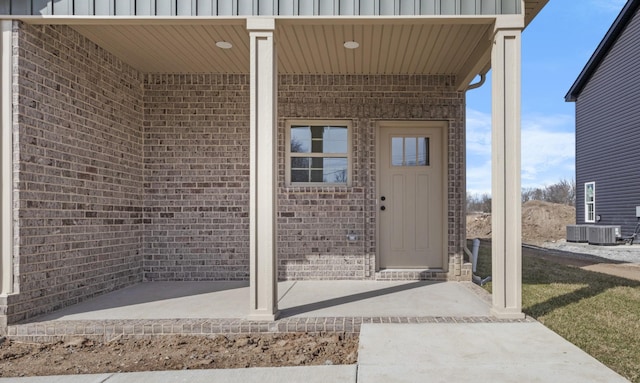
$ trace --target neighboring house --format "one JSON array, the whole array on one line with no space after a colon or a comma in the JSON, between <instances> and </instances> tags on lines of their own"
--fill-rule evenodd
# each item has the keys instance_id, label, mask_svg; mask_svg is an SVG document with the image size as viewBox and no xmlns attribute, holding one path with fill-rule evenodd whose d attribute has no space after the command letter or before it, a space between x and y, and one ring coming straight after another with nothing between
<instances>
[{"instance_id":1,"label":"neighboring house","mask_svg":"<svg viewBox=\"0 0 640 383\"><path fill-rule=\"evenodd\" d=\"M573 85L566 96L566 101L576 102L576 224L622 225L623 236L631 234L637 222L636 207L640 205L640 0L629 0Z\"/></svg>"},{"instance_id":2,"label":"neighboring house","mask_svg":"<svg viewBox=\"0 0 640 383\"><path fill-rule=\"evenodd\" d=\"M471 280L470 267L463 263L465 240L465 93L473 79L493 68L494 242L494 315L521 318L520 283L520 34L547 0L179 0L31 1L15 0L1 2L2 26L2 260L0 310L7 325L125 286L146 281L251 280L249 318L271 320L277 316L277 279L410 279Z\"/></svg>"}]
</instances>

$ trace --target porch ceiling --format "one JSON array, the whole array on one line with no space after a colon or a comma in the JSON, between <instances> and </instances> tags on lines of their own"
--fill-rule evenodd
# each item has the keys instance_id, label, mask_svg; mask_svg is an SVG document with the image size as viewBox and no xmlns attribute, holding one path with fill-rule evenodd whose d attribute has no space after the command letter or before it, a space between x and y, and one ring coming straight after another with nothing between
<instances>
[{"instance_id":1,"label":"porch ceiling","mask_svg":"<svg viewBox=\"0 0 640 383\"><path fill-rule=\"evenodd\" d=\"M336 18L303 22L293 19L279 20L276 35L278 47L279 72L285 74L454 74L466 77L467 72L477 65L477 61L490 49L490 34L494 20L487 18L471 18L464 22L449 23L440 19L387 20L376 22L336 22ZM249 73L249 34L243 21L219 25L212 24L136 25L72 25L77 31L144 73ZM343 47L344 41L356 40L361 46L353 51ZM233 44L232 49L221 49L215 46L216 41L227 41Z\"/></svg>"},{"instance_id":2,"label":"porch ceiling","mask_svg":"<svg viewBox=\"0 0 640 383\"><path fill-rule=\"evenodd\" d=\"M491 35L496 15L443 15L439 16L313 17L277 17L277 35L279 72L285 74L451 74L457 76L457 86L462 89L478 74L490 69ZM249 73L249 38L245 17L174 17L168 18L146 17L77 17L36 16L18 18L28 23L41 24L66 24L137 69L145 73ZM525 26L529 24L549 0L524 0L525 14ZM360 45L359 49L349 50L343 47L344 41L356 40ZM232 42L233 48L225 50L214 46L217 41Z\"/></svg>"}]
</instances>

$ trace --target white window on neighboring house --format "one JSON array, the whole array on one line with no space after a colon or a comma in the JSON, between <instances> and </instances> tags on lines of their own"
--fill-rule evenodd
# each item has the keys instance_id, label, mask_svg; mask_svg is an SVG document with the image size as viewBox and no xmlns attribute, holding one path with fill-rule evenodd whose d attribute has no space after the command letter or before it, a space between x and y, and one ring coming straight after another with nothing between
<instances>
[{"instance_id":1,"label":"white window on neighboring house","mask_svg":"<svg viewBox=\"0 0 640 383\"><path fill-rule=\"evenodd\" d=\"M595 223L595 182L590 182L585 184L585 222L590 223Z\"/></svg>"},{"instance_id":2,"label":"white window on neighboring house","mask_svg":"<svg viewBox=\"0 0 640 383\"><path fill-rule=\"evenodd\" d=\"M351 128L350 123L343 121L288 121L286 128L286 184L293 186L322 185L351 185Z\"/></svg>"}]
</instances>

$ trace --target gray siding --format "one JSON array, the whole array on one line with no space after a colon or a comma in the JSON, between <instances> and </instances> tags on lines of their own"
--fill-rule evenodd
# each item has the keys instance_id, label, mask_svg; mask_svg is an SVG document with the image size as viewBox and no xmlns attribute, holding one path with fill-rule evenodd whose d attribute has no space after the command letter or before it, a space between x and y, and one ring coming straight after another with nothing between
<instances>
[{"instance_id":1,"label":"gray siding","mask_svg":"<svg viewBox=\"0 0 640 383\"><path fill-rule=\"evenodd\" d=\"M72 15L85 16L89 15L104 16L112 15L121 16L211 16L280 15L284 16L299 15L332 15L349 16L360 15L364 16L377 15L470 15L521 14L521 0L99 0L2 0L0 6L0 15Z\"/></svg>"},{"instance_id":2,"label":"gray siding","mask_svg":"<svg viewBox=\"0 0 640 383\"><path fill-rule=\"evenodd\" d=\"M596 181L596 214L602 217L600 224L610 224L623 225L623 232L629 233L636 224L635 206L640 206L640 14L637 10L634 16L579 95L576 104L576 147L577 223L584 223L584 182Z\"/></svg>"}]
</instances>

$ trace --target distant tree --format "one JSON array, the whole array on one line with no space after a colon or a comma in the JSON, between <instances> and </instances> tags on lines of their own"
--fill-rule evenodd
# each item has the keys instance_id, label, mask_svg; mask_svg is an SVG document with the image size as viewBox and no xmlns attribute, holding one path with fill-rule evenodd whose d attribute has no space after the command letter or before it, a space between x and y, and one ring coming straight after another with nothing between
<instances>
[{"instance_id":1,"label":"distant tree","mask_svg":"<svg viewBox=\"0 0 640 383\"><path fill-rule=\"evenodd\" d=\"M576 188L575 181L563 179L554 184L538 188L523 188L521 194L522 203L535 200L567 205L571 206L575 206L576 192ZM491 195L486 193L482 194L473 194L467 193L466 203L467 212L476 212L491 213Z\"/></svg>"},{"instance_id":2,"label":"distant tree","mask_svg":"<svg viewBox=\"0 0 640 383\"><path fill-rule=\"evenodd\" d=\"M347 181L347 173L346 169L341 169L343 170L339 170L335 173L334 182L339 183L346 183Z\"/></svg>"},{"instance_id":3,"label":"distant tree","mask_svg":"<svg viewBox=\"0 0 640 383\"><path fill-rule=\"evenodd\" d=\"M569 180L563 179L557 183L539 188L522 188L522 202L524 203L528 201L535 200L567 205L571 206L575 206L576 188L574 180Z\"/></svg>"},{"instance_id":4,"label":"distant tree","mask_svg":"<svg viewBox=\"0 0 640 383\"><path fill-rule=\"evenodd\" d=\"M533 200L543 200L544 198L544 191L540 188L523 188L522 191L522 203L524 203Z\"/></svg>"},{"instance_id":5,"label":"distant tree","mask_svg":"<svg viewBox=\"0 0 640 383\"><path fill-rule=\"evenodd\" d=\"M575 181L562 180L557 183L546 187L545 188L545 196L544 200L549 202L568 205L573 206L575 205Z\"/></svg>"},{"instance_id":6,"label":"distant tree","mask_svg":"<svg viewBox=\"0 0 640 383\"><path fill-rule=\"evenodd\" d=\"M481 195L477 194L473 194L467 193L467 212L476 212L491 213L491 197L489 194L485 193Z\"/></svg>"},{"instance_id":7,"label":"distant tree","mask_svg":"<svg viewBox=\"0 0 640 383\"><path fill-rule=\"evenodd\" d=\"M537 188L523 188L521 194L522 203L535 200L567 205L571 206L575 206L576 192L576 188L575 181L563 179L554 184ZM476 212L491 213L491 195L486 193L482 194L473 194L467 193L466 203L467 212Z\"/></svg>"},{"instance_id":8,"label":"distant tree","mask_svg":"<svg viewBox=\"0 0 640 383\"><path fill-rule=\"evenodd\" d=\"M293 153L302 153L304 150L305 149L300 141L293 137L291 137L290 148L290 152Z\"/></svg>"}]
</instances>

